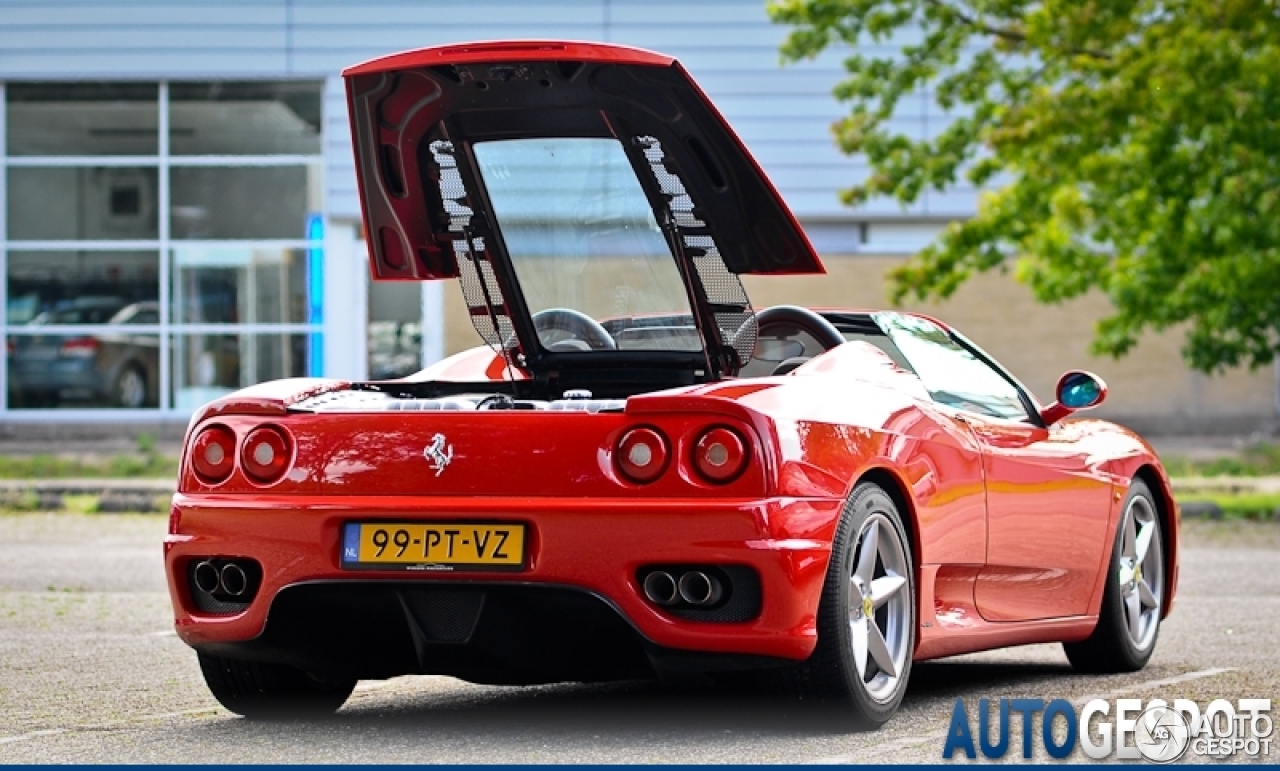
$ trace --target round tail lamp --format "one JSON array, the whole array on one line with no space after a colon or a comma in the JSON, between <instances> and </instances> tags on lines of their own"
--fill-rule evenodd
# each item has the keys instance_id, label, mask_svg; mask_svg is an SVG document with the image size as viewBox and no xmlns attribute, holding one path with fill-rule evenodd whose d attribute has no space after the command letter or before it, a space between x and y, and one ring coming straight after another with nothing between
<instances>
[{"instance_id":1,"label":"round tail lamp","mask_svg":"<svg viewBox=\"0 0 1280 771\"><path fill-rule=\"evenodd\" d=\"M724 427L716 427L708 430L701 435L694 447L693 454L694 467L703 478L712 483L728 483L744 472L749 459L747 442L736 432Z\"/></svg>"},{"instance_id":2,"label":"round tail lamp","mask_svg":"<svg viewBox=\"0 0 1280 771\"><path fill-rule=\"evenodd\" d=\"M666 468L669 460L669 452L666 439L655 430L648 428L636 428L628 431L619 440L615 454L615 459L618 471L628 480L642 484L652 482L662 475Z\"/></svg>"},{"instance_id":3,"label":"round tail lamp","mask_svg":"<svg viewBox=\"0 0 1280 771\"><path fill-rule=\"evenodd\" d=\"M234 466L235 434L228 428L220 424L206 428L198 434L192 446L191 460L198 477L207 484L218 484L228 478Z\"/></svg>"},{"instance_id":4,"label":"round tail lamp","mask_svg":"<svg viewBox=\"0 0 1280 771\"><path fill-rule=\"evenodd\" d=\"M242 446L241 455L241 465L248 476L253 480L260 483L269 483L277 481L284 473L289 463L290 449L289 441L281 429L269 426L263 426L255 429L248 434Z\"/></svg>"}]
</instances>

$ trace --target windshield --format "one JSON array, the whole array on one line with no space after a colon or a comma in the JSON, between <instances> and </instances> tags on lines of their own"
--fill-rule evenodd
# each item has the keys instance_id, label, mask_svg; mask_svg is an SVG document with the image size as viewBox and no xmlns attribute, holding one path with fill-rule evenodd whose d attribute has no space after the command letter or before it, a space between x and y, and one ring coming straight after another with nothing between
<instances>
[{"instance_id":1,"label":"windshield","mask_svg":"<svg viewBox=\"0 0 1280 771\"><path fill-rule=\"evenodd\" d=\"M596 138L549 138L491 141L474 144L474 153L522 292L539 333L539 342L550 351L582 351L607 349L701 351L702 341L694 324L685 287L672 254L622 146L617 140Z\"/></svg>"}]
</instances>

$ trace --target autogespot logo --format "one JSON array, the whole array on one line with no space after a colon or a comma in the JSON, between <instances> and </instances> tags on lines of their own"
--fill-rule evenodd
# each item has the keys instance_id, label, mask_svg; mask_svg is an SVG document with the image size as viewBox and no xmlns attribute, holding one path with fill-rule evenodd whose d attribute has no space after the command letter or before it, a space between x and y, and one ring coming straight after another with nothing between
<instances>
[{"instance_id":1,"label":"autogespot logo","mask_svg":"<svg viewBox=\"0 0 1280 771\"><path fill-rule=\"evenodd\" d=\"M1220 759L1242 754L1253 760L1269 758L1273 729L1270 699L1239 699L1235 704L1222 698L1211 701L1202 712L1197 702L1176 698L1171 704L1163 700L1116 699L1114 703L1099 699L1090 700L1079 711L1072 702L1062 699L1000 699L996 705L986 698L978 701L976 726L963 699L956 699L942 756L949 760L959 753L974 760L979 750L988 759L1002 759L1011 749L1011 723L1020 715L1021 754L1025 758L1032 758L1037 740L1051 759L1066 759L1078 748L1091 759L1115 758L1166 763L1180 759L1188 753Z\"/></svg>"},{"instance_id":2,"label":"autogespot logo","mask_svg":"<svg viewBox=\"0 0 1280 771\"><path fill-rule=\"evenodd\" d=\"M1162 705L1153 705L1144 710L1138 718L1134 733L1135 745L1140 755L1148 760L1163 763L1177 760L1185 754L1190 741L1190 731L1186 719L1177 711Z\"/></svg>"}]
</instances>

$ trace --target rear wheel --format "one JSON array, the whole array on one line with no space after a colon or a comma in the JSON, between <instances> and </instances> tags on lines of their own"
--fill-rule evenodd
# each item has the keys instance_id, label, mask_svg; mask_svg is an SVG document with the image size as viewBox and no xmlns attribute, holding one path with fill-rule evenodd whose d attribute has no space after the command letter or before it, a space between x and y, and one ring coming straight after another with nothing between
<instances>
[{"instance_id":1,"label":"rear wheel","mask_svg":"<svg viewBox=\"0 0 1280 771\"><path fill-rule=\"evenodd\" d=\"M846 708L853 723L860 728L879 728L895 713L905 693L911 667L916 631L913 567L902 518L889 494L875 484L865 483L858 486L845 506L837 532L818 613L818 643L811 658L793 670L802 697L822 700Z\"/></svg>"},{"instance_id":2,"label":"rear wheel","mask_svg":"<svg viewBox=\"0 0 1280 771\"><path fill-rule=\"evenodd\" d=\"M113 400L116 406L127 408L139 408L145 406L147 394L147 381L144 373L140 367L131 364L126 366L117 377L113 387Z\"/></svg>"},{"instance_id":3,"label":"rear wheel","mask_svg":"<svg viewBox=\"0 0 1280 771\"><path fill-rule=\"evenodd\" d=\"M1064 643L1064 650L1073 667L1081 671L1100 673L1131 672L1143 668L1152 655L1158 635L1165 587L1165 565L1160 517L1149 488L1140 480L1134 480L1125 501L1115 539L1097 627L1089 638L1079 643Z\"/></svg>"},{"instance_id":4,"label":"rear wheel","mask_svg":"<svg viewBox=\"0 0 1280 771\"><path fill-rule=\"evenodd\" d=\"M199 663L207 685L214 696L228 710L248 718L314 717L331 714L339 708L350 695L356 683L354 679L324 680L288 665L233 659L198 652Z\"/></svg>"}]
</instances>

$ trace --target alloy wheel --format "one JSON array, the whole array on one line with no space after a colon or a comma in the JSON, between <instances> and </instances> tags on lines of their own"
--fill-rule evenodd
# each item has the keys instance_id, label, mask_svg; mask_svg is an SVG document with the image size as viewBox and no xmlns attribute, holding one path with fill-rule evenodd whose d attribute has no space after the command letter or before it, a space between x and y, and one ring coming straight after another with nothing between
<instances>
[{"instance_id":1,"label":"alloy wheel","mask_svg":"<svg viewBox=\"0 0 1280 771\"><path fill-rule=\"evenodd\" d=\"M892 699L897 689L901 676L906 670L910 638L911 599L907 590L908 561L903 543L892 523L883 513L875 512L864 521L855 544L853 573L850 577L848 610L853 658L862 686L872 699L882 703Z\"/></svg>"},{"instance_id":2,"label":"alloy wheel","mask_svg":"<svg viewBox=\"0 0 1280 771\"><path fill-rule=\"evenodd\" d=\"M1134 496L1124 514L1121 539L1121 555L1118 576L1125 624L1130 640L1138 650L1146 650L1153 643L1159 623L1164 586L1164 563L1160 533L1159 518L1150 501L1142 496Z\"/></svg>"}]
</instances>

